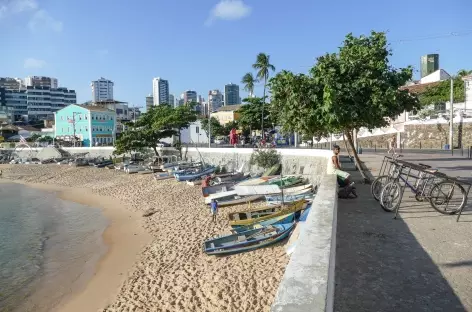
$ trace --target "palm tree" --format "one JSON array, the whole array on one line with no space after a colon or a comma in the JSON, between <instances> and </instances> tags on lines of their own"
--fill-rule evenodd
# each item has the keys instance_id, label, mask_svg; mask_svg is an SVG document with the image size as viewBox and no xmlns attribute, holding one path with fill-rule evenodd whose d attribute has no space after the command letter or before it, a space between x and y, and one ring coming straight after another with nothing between
<instances>
[{"instance_id":1,"label":"palm tree","mask_svg":"<svg viewBox=\"0 0 472 312\"><path fill-rule=\"evenodd\" d=\"M270 56L264 53L259 53L257 56L256 61L257 62L252 65L253 68L257 70L257 78L264 81L263 101L265 105L266 97L266 89L267 83L269 76L269 71L275 71L275 66L271 64L270 63ZM263 126L264 120L264 115L262 114L261 126L262 134L262 138L264 138L264 124Z\"/></svg>"},{"instance_id":2,"label":"palm tree","mask_svg":"<svg viewBox=\"0 0 472 312\"><path fill-rule=\"evenodd\" d=\"M249 96L250 98L254 96L254 89L255 83L259 82L257 78L255 78L253 74L251 72L247 72L243 77L241 82L245 85L244 90L248 91L249 92Z\"/></svg>"},{"instance_id":3,"label":"palm tree","mask_svg":"<svg viewBox=\"0 0 472 312\"><path fill-rule=\"evenodd\" d=\"M468 70L462 69L456 74L460 77L462 77L467 76L472 74L472 70Z\"/></svg>"}]
</instances>

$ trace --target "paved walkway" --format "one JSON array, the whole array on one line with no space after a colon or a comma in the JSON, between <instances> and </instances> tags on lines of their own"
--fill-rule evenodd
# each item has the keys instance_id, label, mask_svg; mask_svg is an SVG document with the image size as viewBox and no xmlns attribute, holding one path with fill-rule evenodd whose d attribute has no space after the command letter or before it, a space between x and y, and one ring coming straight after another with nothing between
<instances>
[{"instance_id":1,"label":"paved walkway","mask_svg":"<svg viewBox=\"0 0 472 312\"><path fill-rule=\"evenodd\" d=\"M370 194L370 185L357 184L359 199L339 199L337 238L335 306L336 312L388 311L472 311L472 208L470 204L457 224L455 216L444 216L435 211L426 203L418 203L405 192L405 199L401 206L399 218L394 221L392 213L384 212ZM450 175L472 178L472 160L444 155L405 155L404 159L429 164ZM360 156L374 176L378 173L383 155L364 154ZM351 171L354 180L360 179L360 174Z\"/></svg>"}]
</instances>

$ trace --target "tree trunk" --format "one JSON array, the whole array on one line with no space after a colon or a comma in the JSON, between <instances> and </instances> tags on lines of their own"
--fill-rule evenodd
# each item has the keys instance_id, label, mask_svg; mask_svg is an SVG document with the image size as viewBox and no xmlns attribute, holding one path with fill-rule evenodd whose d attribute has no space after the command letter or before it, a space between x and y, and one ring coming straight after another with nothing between
<instances>
[{"instance_id":1,"label":"tree trunk","mask_svg":"<svg viewBox=\"0 0 472 312\"><path fill-rule=\"evenodd\" d=\"M349 130L344 131L344 132L348 140L348 142L350 146L353 151L353 154L356 166L364 180L364 181L369 183L371 182L365 175L361 166L361 162L358 155L356 150L354 146L353 137L352 132Z\"/></svg>"},{"instance_id":2,"label":"tree trunk","mask_svg":"<svg viewBox=\"0 0 472 312\"><path fill-rule=\"evenodd\" d=\"M264 80L263 98L263 102L261 114L262 115L261 122L261 130L262 134L261 136L263 140L265 136L264 133L264 113L265 99L266 91L267 77L265 77Z\"/></svg>"},{"instance_id":3,"label":"tree trunk","mask_svg":"<svg viewBox=\"0 0 472 312\"><path fill-rule=\"evenodd\" d=\"M346 140L344 132L343 134L343 140L345 147L346 150L350 158L352 158L351 153L350 153Z\"/></svg>"},{"instance_id":4,"label":"tree trunk","mask_svg":"<svg viewBox=\"0 0 472 312\"><path fill-rule=\"evenodd\" d=\"M157 150L156 146L153 146L152 148L154 151L156 156L160 156Z\"/></svg>"}]
</instances>

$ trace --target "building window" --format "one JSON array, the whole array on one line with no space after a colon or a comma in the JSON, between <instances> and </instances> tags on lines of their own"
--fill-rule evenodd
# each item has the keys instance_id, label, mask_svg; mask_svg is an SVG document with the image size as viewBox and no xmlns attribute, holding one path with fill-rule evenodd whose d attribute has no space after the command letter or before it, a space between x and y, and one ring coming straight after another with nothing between
<instances>
[{"instance_id":1,"label":"building window","mask_svg":"<svg viewBox=\"0 0 472 312\"><path fill-rule=\"evenodd\" d=\"M61 116L61 120L64 120L64 116Z\"/></svg>"},{"instance_id":2,"label":"building window","mask_svg":"<svg viewBox=\"0 0 472 312\"><path fill-rule=\"evenodd\" d=\"M85 115L85 120L89 119L88 118L88 115L86 113Z\"/></svg>"}]
</instances>

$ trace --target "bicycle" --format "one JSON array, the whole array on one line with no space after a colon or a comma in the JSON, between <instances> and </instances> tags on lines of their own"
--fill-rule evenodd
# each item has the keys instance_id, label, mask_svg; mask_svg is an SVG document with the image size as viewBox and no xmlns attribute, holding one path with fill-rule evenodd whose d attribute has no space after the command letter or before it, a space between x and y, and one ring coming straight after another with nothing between
<instances>
[{"instance_id":1,"label":"bicycle","mask_svg":"<svg viewBox=\"0 0 472 312\"><path fill-rule=\"evenodd\" d=\"M403 157L403 155L397 154L393 154L392 156L392 160L390 161L391 165L390 169L388 173L388 174L380 176L375 179L374 180L371 185L371 192L375 200L379 201L380 199L381 192L386 184L392 181L392 180L396 174L396 171L400 165L397 163L397 159Z\"/></svg>"},{"instance_id":2,"label":"bicycle","mask_svg":"<svg viewBox=\"0 0 472 312\"><path fill-rule=\"evenodd\" d=\"M415 199L418 201L428 200L433 208L441 214L451 215L455 214L465 206L467 198L466 197L466 193L463 187L455 181L448 180L446 175L438 173L437 170L427 170L431 168L429 165L420 164L423 170L418 178L417 182L413 185L409 183L407 179L402 176L402 169L407 167L403 164L393 180L385 185L381 193L380 200L381 207L386 211L391 212L396 211L397 213L403 197L403 189L407 187L415 194ZM448 208L456 187L458 188L461 195L460 205L455 209L448 210ZM441 189L446 186L451 186L451 190L445 193ZM429 182L439 177L441 182L433 183ZM404 182L404 186L402 187L399 182L400 180ZM445 204L447 206L443 209L439 206ZM428 177L427 173L433 174Z\"/></svg>"}]
</instances>

